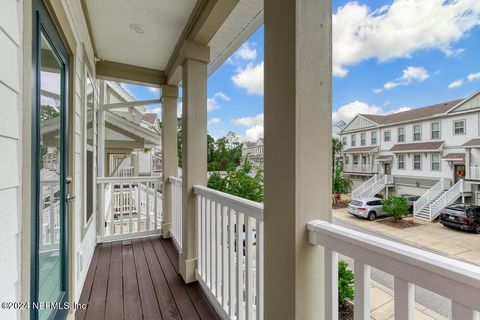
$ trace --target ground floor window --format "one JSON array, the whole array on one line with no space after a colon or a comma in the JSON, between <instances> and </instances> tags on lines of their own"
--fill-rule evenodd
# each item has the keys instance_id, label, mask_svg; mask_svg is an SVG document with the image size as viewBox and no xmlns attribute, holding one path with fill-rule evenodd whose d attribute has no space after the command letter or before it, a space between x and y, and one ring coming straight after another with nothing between
<instances>
[{"instance_id":1,"label":"ground floor window","mask_svg":"<svg viewBox=\"0 0 480 320\"><path fill-rule=\"evenodd\" d=\"M414 155L413 156L413 169L416 170L421 170L421 156L420 154L416 154Z\"/></svg>"},{"instance_id":2,"label":"ground floor window","mask_svg":"<svg viewBox=\"0 0 480 320\"><path fill-rule=\"evenodd\" d=\"M437 153L432 153L431 156L431 171L440 171L440 155Z\"/></svg>"},{"instance_id":3,"label":"ground floor window","mask_svg":"<svg viewBox=\"0 0 480 320\"><path fill-rule=\"evenodd\" d=\"M400 170L404 170L405 168L405 155L398 155L397 159L398 161L398 169Z\"/></svg>"}]
</instances>

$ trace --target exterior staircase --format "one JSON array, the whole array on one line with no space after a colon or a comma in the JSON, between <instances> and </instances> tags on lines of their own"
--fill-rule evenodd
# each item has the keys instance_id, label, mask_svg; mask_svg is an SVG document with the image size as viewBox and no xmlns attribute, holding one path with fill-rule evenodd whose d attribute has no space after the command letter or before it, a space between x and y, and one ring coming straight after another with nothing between
<instances>
[{"instance_id":1,"label":"exterior staircase","mask_svg":"<svg viewBox=\"0 0 480 320\"><path fill-rule=\"evenodd\" d=\"M442 178L441 180L414 203L414 208L413 213L415 218L428 221L432 221L436 219L444 208L453 203L460 197L461 197L464 191L464 180L459 180L456 184L449 188L450 184L450 180Z\"/></svg>"},{"instance_id":2,"label":"exterior staircase","mask_svg":"<svg viewBox=\"0 0 480 320\"><path fill-rule=\"evenodd\" d=\"M373 196L379 193L389 185L393 183L393 176L389 175L375 174L373 177L366 181L354 190L352 192L352 199L362 197L366 197Z\"/></svg>"}]
</instances>

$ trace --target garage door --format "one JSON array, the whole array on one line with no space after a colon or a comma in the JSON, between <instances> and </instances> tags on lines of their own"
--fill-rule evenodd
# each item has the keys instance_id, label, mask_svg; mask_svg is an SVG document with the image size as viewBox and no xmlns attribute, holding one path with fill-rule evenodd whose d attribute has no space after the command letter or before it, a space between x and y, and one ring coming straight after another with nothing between
<instances>
[{"instance_id":1,"label":"garage door","mask_svg":"<svg viewBox=\"0 0 480 320\"><path fill-rule=\"evenodd\" d=\"M430 189L426 188L418 187L415 186L399 185L397 183L396 188L396 194L400 195L404 194L421 196Z\"/></svg>"}]
</instances>

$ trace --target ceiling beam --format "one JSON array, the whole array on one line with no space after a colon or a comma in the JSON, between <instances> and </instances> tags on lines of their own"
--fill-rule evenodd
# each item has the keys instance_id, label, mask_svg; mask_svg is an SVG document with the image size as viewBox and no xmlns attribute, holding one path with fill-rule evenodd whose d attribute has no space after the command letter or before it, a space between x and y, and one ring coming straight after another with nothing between
<instances>
[{"instance_id":1,"label":"ceiling beam","mask_svg":"<svg viewBox=\"0 0 480 320\"><path fill-rule=\"evenodd\" d=\"M127 102L116 103L106 104L102 106L101 105L101 110L106 110L122 108L127 108L144 105L158 104L162 103L160 99L155 99L153 100L142 100Z\"/></svg>"},{"instance_id":2,"label":"ceiling beam","mask_svg":"<svg viewBox=\"0 0 480 320\"><path fill-rule=\"evenodd\" d=\"M125 82L155 87L159 87L163 84L166 84L166 78L163 71L137 66L119 63L105 60L101 60L96 63L96 74L99 79L116 81L121 82Z\"/></svg>"}]
</instances>

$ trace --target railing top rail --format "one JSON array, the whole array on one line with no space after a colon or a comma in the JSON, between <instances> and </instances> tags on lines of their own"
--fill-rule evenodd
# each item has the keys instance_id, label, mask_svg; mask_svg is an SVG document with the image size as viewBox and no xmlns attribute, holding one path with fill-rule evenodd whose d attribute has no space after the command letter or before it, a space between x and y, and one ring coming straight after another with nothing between
<instances>
[{"instance_id":1,"label":"railing top rail","mask_svg":"<svg viewBox=\"0 0 480 320\"><path fill-rule=\"evenodd\" d=\"M173 176L169 176L169 182L174 183L182 183L182 179L178 177Z\"/></svg>"},{"instance_id":2,"label":"railing top rail","mask_svg":"<svg viewBox=\"0 0 480 320\"><path fill-rule=\"evenodd\" d=\"M143 182L161 182L163 177L159 176L134 176L132 177L98 177L96 178L97 184L104 183L124 183Z\"/></svg>"},{"instance_id":3,"label":"railing top rail","mask_svg":"<svg viewBox=\"0 0 480 320\"><path fill-rule=\"evenodd\" d=\"M205 187L206 186L195 185L194 190L195 194L203 196L222 204L224 204L238 211L261 221L263 221L264 217L263 212L263 204L253 201L245 199L222 192Z\"/></svg>"},{"instance_id":4,"label":"railing top rail","mask_svg":"<svg viewBox=\"0 0 480 320\"><path fill-rule=\"evenodd\" d=\"M307 223L310 243L320 245L355 259L365 262L374 267L451 299L457 300L479 311L480 307L480 267L469 263L450 258L428 251L347 228L319 220L314 220Z\"/></svg>"},{"instance_id":5,"label":"railing top rail","mask_svg":"<svg viewBox=\"0 0 480 320\"><path fill-rule=\"evenodd\" d=\"M462 180L460 180L454 185L441 197L431 204L432 208L433 207L438 203L441 201L445 201L443 199L444 197L448 197L448 195L455 191L456 192L460 193L461 191L462 190L456 191L457 188L460 188L459 184L463 184L464 181Z\"/></svg>"}]
</instances>

